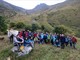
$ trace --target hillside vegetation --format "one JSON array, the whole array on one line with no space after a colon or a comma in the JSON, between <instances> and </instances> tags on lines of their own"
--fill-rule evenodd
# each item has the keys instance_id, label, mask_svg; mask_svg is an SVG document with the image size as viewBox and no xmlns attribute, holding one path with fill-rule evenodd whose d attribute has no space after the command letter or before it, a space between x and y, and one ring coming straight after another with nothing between
<instances>
[{"instance_id":1,"label":"hillside vegetation","mask_svg":"<svg viewBox=\"0 0 80 60\"><path fill-rule=\"evenodd\" d=\"M11 45L6 37L5 38L7 39L1 42L0 43L0 49L1 47L0 52L0 60L5 60L10 57L11 59L12 60L80 60L80 51L79 53L80 49L80 39L78 39L78 42L76 48L77 46L77 50L70 48L69 46L64 49L59 48L55 47L50 44L45 44L41 45L36 43L35 46L35 47L31 53L27 55L20 57L16 57L16 54L11 52L12 45Z\"/></svg>"},{"instance_id":2,"label":"hillside vegetation","mask_svg":"<svg viewBox=\"0 0 80 60\"><path fill-rule=\"evenodd\" d=\"M17 27L17 29L21 28L22 30L25 26L26 29L34 29L34 27L36 27L36 31L38 28L38 30L42 30L50 32L54 32L53 31L55 28L56 27L62 26L63 27L68 31L68 33L73 35L73 34L77 36L78 37L80 37L80 0L66 0L66 1L55 5L49 6L45 4L41 4L39 5L35 8L31 10L26 10L22 8L15 6L3 1L4 0L0 0L0 14L1 18L2 16L6 18L3 20L2 18L0 21L3 22L2 24L0 24L1 28L3 26L2 30L0 31L3 31L3 27L4 28L8 26L8 28L11 26ZM78 39L78 42L76 48L77 46L77 49L73 49L69 47L69 46L64 49L62 49L55 47L50 44L46 44L40 45L36 43L34 48L32 52L28 55L20 57L16 57L16 54L11 52L11 47L12 49L13 45L9 43L9 39L5 36L4 35L5 39L3 40L4 41L0 40L0 60L6 60L7 58L11 58L11 60L80 60L80 39ZM4 24L4 23L5 21L5 23L7 26L2 25ZM42 5L42 8L39 9L39 7L41 7ZM34 24L35 26L33 26ZM6 29L7 31L7 28Z\"/></svg>"},{"instance_id":3,"label":"hillside vegetation","mask_svg":"<svg viewBox=\"0 0 80 60\"><path fill-rule=\"evenodd\" d=\"M73 31L74 32L76 36L80 37L79 30L80 32L80 25L79 27L80 22L79 18L80 20L80 0L66 0L66 1L55 5L49 6L45 4L41 4L35 7L34 9L30 10L26 10L22 8L18 7L15 6L1 0L0 3L0 13L1 11L0 15L3 16L8 17L5 19L9 22L8 23L14 22L15 23L22 22L27 25L29 26L30 25L34 23L36 23L40 26L44 25L43 26L45 27L46 31L49 31L49 29L51 33L52 32L54 28L55 27L59 25L64 25L66 27L70 27L68 29Z\"/></svg>"},{"instance_id":4,"label":"hillside vegetation","mask_svg":"<svg viewBox=\"0 0 80 60\"><path fill-rule=\"evenodd\" d=\"M40 21L44 21L45 20L47 22L49 22L47 23L53 27L57 26L58 25L64 25L70 28L76 33L77 33L76 36L78 34L80 30L80 25L79 27L80 21L80 1L78 0L74 1L76 0L68 0L64 2L56 5L52 7L57 7L50 10L45 11L47 12L42 13L36 17L35 18L36 20L40 22ZM80 36L79 34L78 36ZM60 7L61 7L61 8L60 9ZM45 23L44 22L44 24L45 24Z\"/></svg>"}]
</instances>

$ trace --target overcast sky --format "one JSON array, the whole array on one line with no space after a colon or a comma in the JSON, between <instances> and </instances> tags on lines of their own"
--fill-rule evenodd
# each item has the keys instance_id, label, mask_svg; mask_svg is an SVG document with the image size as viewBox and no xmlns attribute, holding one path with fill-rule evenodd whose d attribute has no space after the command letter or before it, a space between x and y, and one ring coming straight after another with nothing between
<instances>
[{"instance_id":1,"label":"overcast sky","mask_svg":"<svg viewBox=\"0 0 80 60\"><path fill-rule=\"evenodd\" d=\"M52 5L63 2L66 0L3 0L14 5L27 9L32 9L36 6L41 3L46 3L48 5Z\"/></svg>"}]
</instances>

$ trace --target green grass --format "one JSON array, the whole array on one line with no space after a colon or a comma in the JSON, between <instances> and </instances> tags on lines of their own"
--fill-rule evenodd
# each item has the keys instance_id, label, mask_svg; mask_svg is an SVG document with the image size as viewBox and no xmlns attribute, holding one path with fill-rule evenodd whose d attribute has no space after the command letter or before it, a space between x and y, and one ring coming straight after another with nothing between
<instances>
[{"instance_id":1,"label":"green grass","mask_svg":"<svg viewBox=\"0 0 80 60\"><path fill-rule=\"evenodd\" d=\"M35 44L35 48L32 50L30 54L20 57L16 57L16 54L12 53L11 50L12 46L9 47L5 49L0 52L0 60L5 60L8 58L6 57L11 57L11 60L80 60L80 39L78 39L78 42L76 46L77 48L77 50L70 48L69 46L64 49L59 48L55 47L50 44L45 45L47 44L39 45L41 44Z\"/></svg>"}]
</instances>

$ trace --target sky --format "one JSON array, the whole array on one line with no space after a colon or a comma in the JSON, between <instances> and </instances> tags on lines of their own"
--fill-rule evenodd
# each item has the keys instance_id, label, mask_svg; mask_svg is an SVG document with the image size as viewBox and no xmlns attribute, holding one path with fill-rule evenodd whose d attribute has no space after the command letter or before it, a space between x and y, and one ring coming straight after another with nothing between
<instances>
[{"instance_id":1,"label":"sky","mask_svg":"<svg viewBox=\"0 0 80 60\"><path fill-rule=\"evenodd\" d=\"M41 3L44 3L48 5L52 5L66 1L64 0L3 0L16 6L17 6L27 9L33 9L34 8Z\"/></svg>"}]
</instances>

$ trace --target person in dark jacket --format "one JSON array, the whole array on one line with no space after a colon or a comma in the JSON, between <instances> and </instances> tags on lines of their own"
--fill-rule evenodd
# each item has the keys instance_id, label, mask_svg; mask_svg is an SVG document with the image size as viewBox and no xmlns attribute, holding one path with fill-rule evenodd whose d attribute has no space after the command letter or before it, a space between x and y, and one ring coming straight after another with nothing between
<instances>
[{"instance_id":1,"label":"person in dark jacket","mask_svg":"<svg viewBox=\"0 0 80 60\"><path fill-rule=\"evenodd\" d=\"M45 43L47 44L48 43L47 40L47 35L45 33L43 38Z\"/></svg>"},{"instance_id":2,"label":"person in dark jacket","mask_svg":"<svg viewBox=\"0 0 80 60\"><path fill-rule=\"evenodd\" d=\"M64 34L61 34L60 37L61 49L64 49L65 47L65 38Z\"/></svg>"},{"instance_id":3,"label":"person in dark jacket","mask_svg":"<svg viewBox=\"0 0 80 60\"><path fill-rule=\"evenodd\" d=\"M59 47L60 47L60 35L58 34L54 37L56 37L55 42L56 46Z\"/></svg>"},{"instance_id":4,"label":"person in dark jacket","mask_svg":"<svg viewBox=\"0 0 80 60\"><path fill-rule=\"evenodd\" d=\"M24 40L26 40L26 31L22 31L22 35Z\"/></svg>"}]
</instances>

